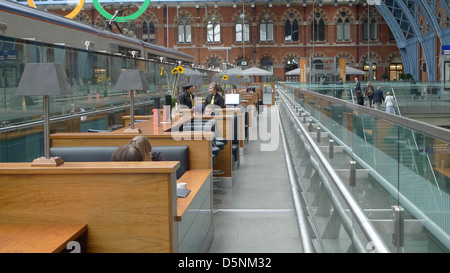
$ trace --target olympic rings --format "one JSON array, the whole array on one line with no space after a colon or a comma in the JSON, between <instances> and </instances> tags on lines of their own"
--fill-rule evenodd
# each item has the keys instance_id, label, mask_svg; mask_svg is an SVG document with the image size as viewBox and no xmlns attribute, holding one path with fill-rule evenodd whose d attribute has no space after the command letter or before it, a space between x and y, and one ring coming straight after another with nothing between
<instances>
[{"instance_id":1,"label":"olympic rings","mask_svg":"<svg viewBox=\"0 0 450 273\"><path fill-rule=\"evenodd\" d=\"M115 18L117 22L125 22L129 20L135 19L142 15L150 4L150 0L145 0L145 1L141 7L136 12L132 14L127 16L117 17ZM84 5L85 1L86 0L79 0L79 2L74 10L64 17L68 18L73 19L81 10ZM101 15L102 14L106 19L110 20L113 16L102 8L99 2L99 0L93 0L94 5ZM27 0L28 4L32 7L37 8L35 2L34 4L34 0Z\"/></svg>"},{"instance_id":2,"label":"olympic rings","mask_svg":"<svg viewBox=\"0 0 450 273\"><path fill-rule=\"evenodd\" d=\"M85 1L86 0L79 0L79 2L74 10L64 17L68 18L73 19L81 10L84 5ZM27 0L28 4L32 7L37 8L34 2L34 0Z\"/></svg>"},{"instance_id":3,"label":"olympic rings","mask_svg":"<svg viewBox=\"0 0 450 273\"><path fill-rule=\"evenodd\" d=\"M135 19L142 15L150 4L150 0L145 0L145 1L141 7L134 13L130 15L126 16L119 17L115 17L116 22L126 22L129 20ZM103 15L108 20L112 19L113 15L104 10L102 6L100 5L99 0L93 0L93 3L99 13Z\"/></svg>"}]
</instances>

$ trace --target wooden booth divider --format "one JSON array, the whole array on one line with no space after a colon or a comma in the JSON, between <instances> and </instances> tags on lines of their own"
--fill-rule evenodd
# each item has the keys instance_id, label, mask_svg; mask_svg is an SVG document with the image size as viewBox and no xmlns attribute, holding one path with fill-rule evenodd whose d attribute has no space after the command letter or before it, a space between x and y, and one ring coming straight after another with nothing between
<instances>
[{"instance_id":1,"label":"wooden booth divider","mask_svg":"<svg viewBox=\"0 0 450 273\"><path fill-rule=\"evenodd\" d=\"M87 252L103 253L108 252L178 252L178 225L176 221L177 209L175 171L180 166L178 162L168 161L149 164L145 162L67 162L57 167L31 167L31 163L0 163L0 220L0 224L84 224L88 225L87 244Z\"/></svg>"}]
</instances>

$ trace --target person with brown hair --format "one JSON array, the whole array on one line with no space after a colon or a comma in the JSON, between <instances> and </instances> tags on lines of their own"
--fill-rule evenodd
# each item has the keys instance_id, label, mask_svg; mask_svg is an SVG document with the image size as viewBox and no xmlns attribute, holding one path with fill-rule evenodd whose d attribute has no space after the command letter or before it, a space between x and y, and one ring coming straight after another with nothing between
<instances>
[{"instance_id":1,"label":"person with brown hair","mask_svg":"<svg viewBox=\"0 0 450 273\"><path fill-rule=\"evenodd\" d=\"M114 152L112 156L112 161L143 161L143 159L142 155L137 148L134 147L128 144L129 145L124 145L117 148Z\"/></svg>"},{"instance_id":2,"label":"person with brown hair","mask_svg":"<svg viewBox=\"0 0 450 273\"><path fill-rule=\"evenodd\" d=\"M142 155L143 159L143 161L160 161L164 160L160 152L152 152L152 146L148 138L140 135L135 137L131 140L130 140L129 144L134 147L137 148Z\"/></svg>"},{"instance_id":3,"label":"person with brown hair","mask_svg":"<svg viewBox=\"0 0 450 273\"><path fill-rule=\"evenodd\" d=\"M373 84L372 86L371 81L368 81L367 84L366 89L365 87L365 92L364 96L367 97L368 97L369 101L369 106L371 109L373 100L374 89Z\"/></svg>"}]
</instances>

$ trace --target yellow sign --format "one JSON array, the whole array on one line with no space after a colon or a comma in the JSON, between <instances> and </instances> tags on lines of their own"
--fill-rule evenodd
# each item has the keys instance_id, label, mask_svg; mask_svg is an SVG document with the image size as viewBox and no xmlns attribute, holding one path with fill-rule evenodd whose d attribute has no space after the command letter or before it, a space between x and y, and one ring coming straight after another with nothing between
<instances>
[{"instance_id":1,"label":"yellow sign","mask_svg":"<svg viewBox=\"0 0 450 273\"><path fill-rule=\"evenodd\" d=\"M307 59L300 59L300 67L299 81L302 82L307 82Z\"/></svg>"},{"instance_id":2,"label":"yellow sign","mask_svg":"<svg viewBox=\"0 0 450 273\"><path fill-rule=\"evenodd\" d=\"M339 76L342 80L344 83L346 80L346 59L344 58L340 58L339 61Z\"/></svg>"}]
</instances>

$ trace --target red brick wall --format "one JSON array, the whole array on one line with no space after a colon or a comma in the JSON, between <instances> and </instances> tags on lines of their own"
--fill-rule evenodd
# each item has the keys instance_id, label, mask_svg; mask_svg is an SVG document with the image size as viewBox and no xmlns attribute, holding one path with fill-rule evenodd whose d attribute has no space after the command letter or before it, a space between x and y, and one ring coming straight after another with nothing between
<instances>
[{"instance_id":1,"label":"red brick wall","mask_svg":"<svg viewBox=\"0 0 450 273\"><path fill-rule=\"evenodd\" d=\"M300 4L291 4L291 8L275 2L271 8L266 4L257 3L253 9L247 4L245 8L246 14L251 15L250 24L250 43L245 42L245 54L250 66L260 66L259 60L264 56L271 56L273 60L273 66L274 74L284 79L284 62L288 56L309 57L314 49L315 56L337 57L348 56L352 61L349 66L361 69L368 49L377 61L377 80L381 80L381 75L389 72L389 56L399 53L395 41L389 41L389 27L383 20L382 16L372 7L373 14L377 19L377 40L371 43L369 47L366 42L362 42L361 35L362 18L367 14L367 6L357 5L350 6L346 5L325 5L321 7L315 6L316 11L320 11L325 17L326 33L324 42L315 42L314 46L310 39L312 5L304 7ZM201 17L197 19L192 19L192 44L177 44L177 26L176 22L177 10L176 6L169 8L167 17L165 6L158 9L154 4L149 10L158 18L157 29L157 43L186 53L195 57L195 62L199 65L206 65L207 58L215 56L224 61L228 58L226 50L216 51L207 50L210 45L206 43L206 33L205 8L203 3L199 3L201 8L195 8L195 2L192 2L192 6L183 6L178 9L178 13L187 12L194 17ZM214 46L231 47L229 54L229 62L233 64L236 59L242 56L243 52L242 43L235 43L234 19L237 14L242 12L242 4L238 4L236 8L232 7L230 1L229 6L214 8L212 4L208 6L208 13L215 11L220 17L221 27L221 43ZM335 14L341 7L353 14L351 38L350 42L336 42ZM293 11L299 18L300 33L299 37L300 41L295 43L284 43L284 15L287 10ZM274 15L274 33L275 41L271 43L259 43L259 21L256 21L263 11L268 11ZM85 8L84 13L91 17L93 23L98 14L96 10L90 10ZM168 18L169 28L167 40L166 18ZM59 11L52 11L58 13L68 13Z\"/></svg>"}]
</instances>

